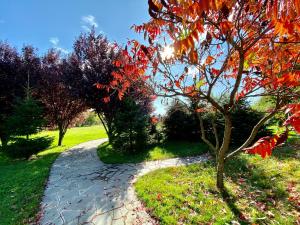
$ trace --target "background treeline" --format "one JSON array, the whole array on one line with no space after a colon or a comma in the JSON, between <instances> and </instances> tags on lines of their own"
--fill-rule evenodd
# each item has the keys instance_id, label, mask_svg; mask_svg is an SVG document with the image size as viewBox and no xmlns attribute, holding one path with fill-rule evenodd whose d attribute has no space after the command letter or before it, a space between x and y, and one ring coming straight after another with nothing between
<instances>
[{"instance_id":1,"label":"background treeline","mask_svg":"<svg viewBox=\"0 0 300 225\"><path fill-rule=\"evenodd\" d=\"M163 129L167 140L183 140L198 141L201 136L200 129L199 120L191 102L190 103L182 102L178 100L173 100L169 106L166 115L163 119ZM264 117L264 113L253 109L247 101L241 101L232 112L231 116L233 122L233 126L231 142L231 146L234 147L238 146L245 142L249 136L252 128L256 123ZM207 137L211 141L215 140L212 123L215 124L219 140L222 139L224 131L224 119L221 115L211 112L208 106L202 106L204 110L201 114L203 121ZM256 137L255 141L262 137L271 135L271 131L267 129L265 124L260 130Z\"/></svg>"},{"instance_id":2,"label":"background treeline","mask_svg":"<svg viewBox=\"0 0 300 225\"><path fill-rule=\"evenodd\" d=\"M49 49L47 53L41 56L37 54L37 49L31 46L25 46L19 51L5 42L0 42L0 137L2 145L2 150L12 156L19 157L28 157L50 145L51 141L48 137L32 138L32 135L45 128L58 129L59 135L58 145L62 145L63 139L70 125L84 125L85 121L89 125L95 124L95 115L99 118L105 129L112 144L119 150L133 151L144 146L147 141L147 132L151 131L150 116L152 109L150 97L152 93L145 88L143 81L137 82L131 86L130 90L120 99L116 91L108 88L104 89L98 89L96 84L108 84L113 80L112 72L117 70L113 62L121 56L120 50L103 36L92 31L81 35L75 40L72 53L63 55L55 49Z\"/></svg>"}]
</instances>

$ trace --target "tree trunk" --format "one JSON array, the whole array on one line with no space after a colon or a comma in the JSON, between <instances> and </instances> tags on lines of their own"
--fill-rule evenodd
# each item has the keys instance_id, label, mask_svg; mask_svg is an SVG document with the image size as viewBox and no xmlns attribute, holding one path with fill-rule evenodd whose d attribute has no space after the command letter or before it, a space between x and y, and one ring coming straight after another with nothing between
<instances>
[{"instance_id":1,"label":"tree trunk","mask_svg":"<svg viewBox=\"0 0 300 225\"><path fill-rule=\"evenodd\" d=\"M217 186L218 188L221 192L224 191L224 157L218 157L217 168Z\"/></svg>"},{"instance_id":2,"label":"tree trunk","mask_svg":"<svg viewBox=\"0 0 300 225\"><path fill-rule=\"evenodd\" d=\"M224 192L224 174L225 160L226 154L229 148L230 142L231 137L232 125L231 119L229 114L225 114L227 115L224 115L225 121L225 127L224 131L223 142L221 147L218 153L217 162L217 185L218 189L222 192Z\"/></svg>"},{"instance_id":3,"label":"tree trunk","mask_svg":"<svg viewBox=\"0 0 300 225\"><path fill-rule=\"evenodd\" d=\"M111 139L111 135L112 136L111 132L111 128L104 122L104 120L99 112L97 112L98 117L100 120L107 134L109 141L110 143Z\"/></svg>"},{"instance_id":4,"label":"tree trunk","mask_svg":"<svg viewBox=\"0 0 300 225\"><path fill-rule=\"evenodd\" d=\"M61 146L62 144L63 139L66 132L62 127L59 127L59 133L58 146Z\"/></svg>"}]
</instances>

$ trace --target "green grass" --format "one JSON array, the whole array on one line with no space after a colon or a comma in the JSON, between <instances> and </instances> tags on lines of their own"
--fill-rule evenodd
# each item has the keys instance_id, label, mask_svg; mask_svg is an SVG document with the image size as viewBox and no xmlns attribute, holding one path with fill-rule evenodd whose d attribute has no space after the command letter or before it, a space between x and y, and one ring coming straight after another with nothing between
<instances>
[{"instance_id":1,"label":"green grass","mask_svg":"<svg viewBox=\"0 0 300 225\"><path fill-rule=\"evenodd\" d=\"M204 153L208 151L207 146L201 143L185 142L170 142L158 146L152 147L149 149L139 152L135 154L123 154L114 150L110 144L107 142L101 145L100 145L97 152L99 157L103 162L112 164L125 163L137 163L145 161L159 160L177 157L182 157L199 155Z\"/></svg>"},{"instance_id":2,"label":"green grass","mask_svg":"<svg viewBox=\"0 0 300 225\"><path fill-rule=\"evenodd\" d=\"M33 221L39 209L39 205L43 194L44 189L49 173L52 164L60 153L69 148L80 143L100 138L106 137L106 134L103 128L99 126L95 126L91 127L86 127L69 129L64 139L63 146L57 147L57 141L58 131L49 131L41 132L38 136L48 135L55 137L54 143L49 149L39 153L37 159L31 161L21 160L11 160L0 153L0 224L6 225L27 224Z\"/></svg>"},{"instance_id":3,"label":"green grass","mask_svg":"<svg viewBox=\"0 0 300 225\"><path fill-rule=\"evenodd\" d=\"M216 188L215 181L216 174L214 164L208 163L183 167L171 168L154 171L140 178L135 185L138 196L146 205L153 217L157 218L162 224L231 224L230 221L238 221L242 224L295 224L299 215L300 187L300 150L298 145L297 150L286 147L275 150L274 155L269 158L264 160L258 156L247 155L243 154L239 156L233 161L229 162L226 168L226 185L230 198L223 198Z\"/></svg>"}]
</instances>

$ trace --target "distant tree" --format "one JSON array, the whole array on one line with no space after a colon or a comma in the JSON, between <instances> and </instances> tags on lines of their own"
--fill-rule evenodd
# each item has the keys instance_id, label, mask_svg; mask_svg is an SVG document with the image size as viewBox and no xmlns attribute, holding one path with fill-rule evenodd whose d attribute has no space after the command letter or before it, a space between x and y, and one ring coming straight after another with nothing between
<instances>
[{"instance_id":1,"label":"distant tree","mask_svg":"<svg viewBox=\"0 0 300 225\"><path fill-rule=\"evenodd\" d=\"M22 65L21 70L22 80L23 80L27 81L22 85L25 87L25 94L28 99L29 94L33 94L32 91L34 92L34 90L37 86L39 81L41 69L41 60L39 56L37 55L36 50L35 48L29 45L22 47L22 52L21 59Z\"/></svg>"},{"instance_id":2,"label":"distant tree","mask_svg":"<svg viewBox=\"0 0 300 225\"><path fill-rule=\"evenodd\" d=\"M21 60L16 50L10 46L6 43L0 42L0 137L2 145L6 147L9 137L9 133L5 126L6 121L8 117L12 112L16 97L21 96L24 89L20 88L23 84L22 80L19 79L21 64Z\"/></svg>"},{"instance_id":3,"label":"distant tree","mask_svg":"<svg viewBox=\"0 0 300 225\"><path fill-rule=\"evenodd\" d=\"M39 97L45 108L46 118L50 126L57 126L59 130L59 136L58 145L60 146L66 133L68 128L71 123L78 115L86 110L86 104L82 100L71 95L69 90L64 79L67 74L72 72L73 67L70 64L70 60L68 59L61 60L59 53L51 49L44 57L42 61L42 70L41 81L39 87L38 93Z\"/></svg>"},{"instance_id":4,"label":"distant tree","mask_svg":"<svg viewBox=\"0 0 300 225\"><path fill-rule=\"evenodd\" d=\"M108 88L106 89L101 89L97 88L97 85L105 85L110 83L113 79L112 73L116 67L113 63L119 56L118 50L102 35L97 35L93 29L90 33L80 35L74 44L74 53L70 58L70 64L74 69L70 73L66 74L69 87L73 94L75 96L85 101L88 107L94 109L102 123L110 139L112 132L112 123L114 115L120 103L117 93L113 90Z\"/></svg>"}]
</instances>

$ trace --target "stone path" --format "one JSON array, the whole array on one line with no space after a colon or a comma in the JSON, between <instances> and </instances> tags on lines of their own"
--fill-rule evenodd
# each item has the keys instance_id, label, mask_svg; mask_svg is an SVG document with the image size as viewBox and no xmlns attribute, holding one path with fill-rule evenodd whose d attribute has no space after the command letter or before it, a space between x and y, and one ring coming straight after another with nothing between
<instances>
[{"instance_id":1,"label":"stone path","mask_svg":"<svg viewBox=\"0 0 300 225\"><path fill-rule=\"evenodd\" d=\"M181 159L177 158L159 161L155 161L136 164L104 164L99 160L96 152L97 146L106 141L106 139L103 139L84 143L62 153L55 162L52 167L50 175L41 205L41 218L39 223L43 225L78 224L116 225L123 224L129 225L136 224L157 224L147 213L142 204L138 201L134 191L133 184L138 177L156 169L202 162L207 160L207 156L192 157Z\"/></svg>"}]
</instances>

